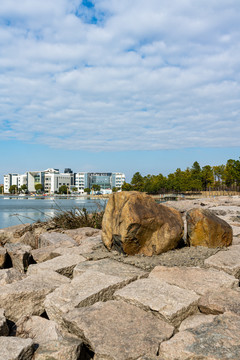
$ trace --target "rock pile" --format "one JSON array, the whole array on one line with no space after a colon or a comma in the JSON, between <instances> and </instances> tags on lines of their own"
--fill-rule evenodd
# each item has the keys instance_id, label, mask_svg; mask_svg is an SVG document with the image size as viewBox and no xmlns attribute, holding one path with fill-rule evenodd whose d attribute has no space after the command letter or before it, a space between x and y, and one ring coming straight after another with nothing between
<instances>
[{"instance_id":1,"label":"rock pile","mask_svg":"<svg viewBox=\"0 0 240 360\"><path fill-rule=\"evenodd\" d=\"M130 256L113 251L109 252L103 244L101 238L101 231L87 228L58 232L39 231L39 235L28 226L11 229L1 230L0 235L3 245L0 249L1 268L0 275L0 360L179 360L214 360L239 360L240 348L240 292L239 288L240 270L240 231L234 230L234 245L221 249L212 249L197 247L179 249L151 257L142 255ZM174 253L190 257L204 249L204 256L199 263L189 266L186 257L185 266L176 266ZM34 234L35 243L39 244L39 248L25 243L27 231L29 239ZM236 211L229 216L234 219L234 226L240 229ZM222 216L228 218L229 214L226 205ZM162 258L166 262L162 267Z\"/></svg>"}]
</instances>

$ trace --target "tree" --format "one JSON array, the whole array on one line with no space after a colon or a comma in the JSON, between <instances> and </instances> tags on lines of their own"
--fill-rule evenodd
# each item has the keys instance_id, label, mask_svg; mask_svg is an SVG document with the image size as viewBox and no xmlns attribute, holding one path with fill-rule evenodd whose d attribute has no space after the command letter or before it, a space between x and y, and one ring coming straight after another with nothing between
<instances>
[{"instance_id":1,"label":"tree","mask_svg":"<svg viewBox=\"0 0 240 360\"><path fill-rule=\"evenodd\" d=\"M112 192L116 192L120 190L121 189L117 187L113 187L112 190Z\"/></svg>"},{"instance_id":2,"label":"tree","mask_svg":"<svg viewBox=\"0 0 240 360\"><path fill-rule=\"evenodd\" d=\"M0 186L0 193L3 194L4 190L4 186Z\"/></svg>"},{"instance_id":3,"label":"tree","mask_svg":"<svg viewBox=\"0 0 240 360\"><path fill-rule=\"evenodd\" d=\"M206 190L211 186L214 184L214 179L213 170L211 166L209 165L207 165L202 168L202 172L201 177L202 175L202 180L203 188Z\"/></svg>"},{"instance_id":4,"label":"tree","mask_svg":"<svg viewBox=\"0 0 240 360\"><path fill-rule=\"evenodd\" d=\"M28 189L26 184L24 184L20 187L20 191L26 193Z\"/></svg>"},{"instance_id":5,"label":"tree","mask_svg":"<svg viewBox=\"0 0 240 360\"><path fill-rule=\"evenodd\" d=\"M77 192L78 191L77 187L73 187L72 190L73 192Z\"/></svg>"},{"instance_id":6,"label":"tree","mask_svg":"<svg viewBox=\"0 0 240 360\"><path fill-rule=\"evenodd\" d=\"M39 183L35 185L35 189L37 193L38 191L38 193L42 191L43 189L43 185Z\"/></svg>"},{"instance_id":7,"label":"tree","mask_svg":"<svg viewBox=\"0 0 240 360\"><path fill-rule=\"evenodd\" d=\"M131 184L124 182L122 186L122 191L132 191L133 190L133 186Z\"/></svg>"},{"instance_id":8,"label":"tree","mask_svg":"<svg viewBox=\"0 0 240 360\"><path fill-rule=\"evenodd\" d=\"M144 191L144 179L140 173L138 172L136 172L133 176L131 181L132 187L133 185L133 190L140 191Z\"/></svg>"},{"instance_id":9,"label":"tree","mask_svg":"<svg viewBox=\"0 0 240 360\"><path fill-rule=\"evenodd\" d=\"M90 188L85 188L84 191L85 192L88 194L90 194L91 190Z\"/></svg>"},{"instance_id":10,"label":"tree","mask_svg":"<svg viewBox=\"0 0 240 360\"><path fill-rule=\"evenodd\" d=\"M16 194L18 192L18 188L17 185L11 185L9 189L9 192L12 194Z\"/></svg>"},{"instance_id":11,"label":"tree","mask_svg":"<svg viewBox=\"0 0 240 360\"><path fill-rule=\"evenodd\" d=\"M100 191L101 189L100 185L96 184L93 184L92 186L92 190L95 191Z\"/></svg>"},{"instance_id":12,"label":"tree","mask_svg":"<svg viewBox=\"0 0 240 360\"><path fill-rule=\"evenodd\" d=\"M59 187L59 193L62 194L67 194L68 192L68 187L65 185L63 185Z\"/></svg>"}]
</instances>

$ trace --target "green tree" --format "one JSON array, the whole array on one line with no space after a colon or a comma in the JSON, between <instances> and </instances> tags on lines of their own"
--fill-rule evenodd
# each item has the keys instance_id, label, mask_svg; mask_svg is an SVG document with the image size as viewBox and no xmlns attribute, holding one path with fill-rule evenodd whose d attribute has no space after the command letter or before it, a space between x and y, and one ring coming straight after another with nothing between
<instances>
[{"instance_id":1,"label":"green tree","mask_svg":"<svg viewBox=\"0 0 240 360\"><path fill-rule=\"evenodd\" d=\"M4 190L4 186L0 186L0 194L3 194Z\"/></svg>"},{"instance_id":2,"label":"green tree","mask_svg":"<svg viewBox=\"0 0 240 360\"><path fill-rule=\"evenodd\" d=\"M144 179L140 173L141 172L136 172L133 176L131 182L132 185L134 190L139 191L144 191Z\"/></svg>"},{"instance_id":3,"label":"green tree","mask_svg":"<svg viewBox=\"0 0 240 360\"><path fill-rule=\"evenodd\" d=\"M67 194L68 192L68 187L65 185L63 185L59 187L59 193L62 194Z\"/></svg>"},{"instance_id":4,"label":"green tree","mask_svg":"<svg viewBox=\"0 0 240 360\"><path fill-rule=\"evenodd\" d=\"M26 184L24 184L20 187L20 191L26 193L28 189Z\"/></svg>"},{"instance_id":5,"label":"green tree","mask_svg":"<svg viewBox=\"0 0 240 360\"><path fill-rule=\"evenodd\" d=\"M84 191L85 192L88 194L90 194L91 190L90 188L85 188Z\"/></svg>"},{"instance_id":6,"label":"green tree","mask_svg":"<svg viewBox=\"0 0 240 360\"><path fill-rule=\"evenodd\" d=\"M78 191L77 187L73 187L72 190L73 192L77 192Z\"/></svg>"},{"instance_id":7,"label":"green tree","mask_svg":"<svg viewBox=\"0 0 240 360\"><path fill-rule=\"evenodd\" d=\"M121 189L117 187L113 187L112 190L112 192L116 192L120 190Z\"/></svg>"},{"instance_id":8,"label":"green tree","mask_svg":"<svg viewBox=\"0 0 240 360\"><path fill-rule=\"evenodd\" d=\"M11 185L9 189L9 192L12 194L16 194L18 192L18 188L17 185Z\"/></svg>"},{"instance_id":9,"label":"green tree","mask_svg":"<svg viewBox=\"0 0 240 360\"><path fill-rule=\"evenodd\" d=\"M35 188L36 192L40 193L41 192L43 191L43 185L39 183L37 184L35 184Z\"/></svg>"},{"instance_id":10,"label":"green tree","mask_svg":"<svg viewBox=\"0 0 240 360\"><path fill-rule=\"evenodd\" d=\"M131 184L124 182L122 186L122 191L132 191L133 190L133 186Z\"/></svg>"},{"instance_id":11,"label":"green tree","mask_svg":"<svg viewBox=\"0 0 240 360\"><path fill-rule=\"evenodd\" d=\"M201 178L202 176L202 182L204 190L206 190L211 186L214 184L214 179L213 168L209 165L207 165L202 168Z\"/></svg>"},{"instance_id":12,"label":"green tree","mask_svg":"<svg viewBox=\"0 0 240 360\"><path fill-rule=\"evenodd\" d=\"M95 191L100 191L101 189L100 185L96 184L93 184L92 186L92 190Z\"/></svg>"}]
</instances>

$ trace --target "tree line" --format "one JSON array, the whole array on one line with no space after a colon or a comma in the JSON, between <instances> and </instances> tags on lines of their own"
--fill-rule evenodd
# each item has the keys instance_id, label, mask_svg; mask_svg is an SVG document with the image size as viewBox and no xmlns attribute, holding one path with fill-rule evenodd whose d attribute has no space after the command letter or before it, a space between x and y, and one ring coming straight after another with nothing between
<instances>
[{"instance_id":1,"label":"tree line","mask_svg":"<svg viewBox=\"0 0 240 360\"><path fill-rule=\"evenodd\" d=\"M131 183L124 183L121 190L128 191L135 190L149 193L150 194L157 194L169 192L182 192L191 191L196 192L205 190L234 190L239 191L240 183L240 160L229 159L225 165L212 166L208 165L201 167L197 161L194 162L191 168L184 170L177 168L175 172L171 173L167 176L163 176L161 173L157 175L152 175L142 176L139 171L135 173L132 178Z\"/></svg>"}]
</instances>

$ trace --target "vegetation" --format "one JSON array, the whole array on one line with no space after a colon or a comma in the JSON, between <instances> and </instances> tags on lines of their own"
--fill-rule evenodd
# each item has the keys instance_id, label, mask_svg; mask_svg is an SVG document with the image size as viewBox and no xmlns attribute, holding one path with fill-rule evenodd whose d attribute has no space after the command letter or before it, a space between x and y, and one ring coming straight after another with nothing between
<instances>
[{"instance_id":1,"label":"vegetation","mask_svg":"<svg viewBox=\"0 0 240 360\"><path fill-rule=\"evenodd\" d=\"M85 192L88 194L90 194L91 190L90 188L85 188L84 191Z\"/></svg>"},{"instance_id":2,"label":"vegetation","mask_svg":"<svg viewBox=\"0 0 240 360\"><path fill-rule=\"evenodd\" d=\"M4 191L4 187L2 186L0 186L0 193L1 195Z\"/></svg>"},{"instance_id":3,"label":"vegetation","mask_svg":"<svg viewBox=\"0 0 240 360\"><path fill-rule=\"evenodd\" d=\"M15 194L18 193L18 189L17 185L11 185L9 189L9 191L11 194Z\"/></svg>"},{"instance_id":4,"label":"vegetation","mask_svg":"<svg viewBox=\"0 0 240 360\"><path fill-rule=\"evenodd\" d=\"M239 190L240 186L240 160L229 159L225 165L212 166L208 165L201 167L197 161L194 162L191 168L187 168L186 170L182 170L179 168L174 172L165 177L162 174L142 176L138 171L132 177L131 183L124 183L122 187L122 191L129 191L133 190L146 192L150 194L155 194L169 192L177 192L194 191L196 192L204 190Z\"/></svg>"},{"instance_id":5,"label":"vegetation","mask_svg":"<svg viewBox=\"0 0 240 360\"><path fill-rule=\"evenodd\" d=\"M26 193L28 190L27 186L28 185L24 184L20 187L20 191L24 193Z\"/></svg>"},{"instance_id":6,"label":"vegetation","mask_svg":"<svg viewBox=\"0 0 240 360\"><path fill-rule=\"evenodd\" d=\"M68 187L65 185L63 185L59 187L59 194L68 194L69 192Z\"/></svg>"},{"instance_id":7,"label":"vegetation","mask_svg":"<svg viewBox=\"0 0 240 360\"><path fill-rule=\"evenodd\" d=\"M104 210L90 214L88 212L85 208L81 209L76 208L71 210L66 211L60 210L58 214L52 218L51 222L56 228L73 229L83 227L90 227L98 229L101 229L102 225L102 221L104 213Z\"/></svg>"},{"instance_id":8,"label":"vegetation","mask_svg":"<svg viewBox=\"0 0 240 360\"><path fill-rule=\"evenodd\" d=\"M78 191L77 187L73 187L72 190L73 192L77 192Z\"/></svg>"},{"instance_id":9,"label":"vegetation","mask_svg":"<svg viewBox=\"0 0 240 360\"><path fill-rule=\"evenodd\" d=\"M43 185L39 183L37 184L35 184L35 189L37 193L38 191L38 193L42 191L43 191Z\"/></svg>"},{"instance_id":10,"label":"vegetation","mask_svg":"<svg viewBox=\"0 0 240 360\"><path fill-rule=\"evenodd\" d=\"M100 185L95 184L92 186L92 190L95 191L100 191L101 189Z\"/></svg>"}]
</instances>

